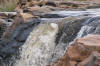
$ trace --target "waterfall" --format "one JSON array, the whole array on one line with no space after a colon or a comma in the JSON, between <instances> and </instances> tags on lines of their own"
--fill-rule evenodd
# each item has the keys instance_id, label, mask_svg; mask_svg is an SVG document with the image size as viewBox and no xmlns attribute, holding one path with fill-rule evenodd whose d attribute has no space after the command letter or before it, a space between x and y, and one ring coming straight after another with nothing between
<instances>
[{"instance_id":1,"label":"waterfall","mask_svg":"<svg viewBox=\"0 0 100 66\"><path fill-rule=\"evenodd\" d=\"M4 48L1 43L0 47L0 66L45 66L52 63L56 61L61 57L63 56L69 46L73 44L73 42L77 39L85 36L89 34L100 34L100 16L96 16L96 11L91 12L87 11L63 11L59 12L59 11L55 13L57 13L63 16L63 15L68 17L64 18L42 18L41 20L41 25L39 20L39 23L35 25L36 21L29 22L20 26L14 31L13 36L11 40L8 44L7 43ZM92 17L91 15L86 17L86 19L82 16L87 14L92 14ZM18 59L15 57L17 56L16 52L20 52L18 54ZM11 25L11 23L7 23L7 26ZM81 18L79 17L81 17L85 19L81 19ZM80 20L78 20L79 18L80 18ZM13 55L16 54L16 56ZM98 14L100 13L99 11ZM63 23L64 25L61 24ZM77 15L78 17L76 17ZM57 44L56 42L57 40ZM19 49L20 47L20 51ZM6 57L6 61L5 59ZM10 58L10 60L8 59ZM76 18L73 18L74 17ZM68 18L70 19L67 19ZM9 56L10 54L10 57ZM15 62L17 63L14 63ZM12 65L13 64L15 65Z\"/></svg>"},{"instance_id":2,"label":"waterfall","mask_svg":"<svg viewBox=\"0 0 100 66\"><path fill-rule=\"evenodd\" d=\"M93 33L97 34L100 34L99 32L100 30L98 27L99 27L99 24L96 24L100 22L95 20L100 20L100 17L92 17L88 19L83 23L83 25L80 30L77 34L76 38L71 42L70 41L69 46L74 43L76 39L83 37L89 34L95 34ZM93 24L92 25L92 23L93 23ZM95 25L96 25L96 26L95 27Z\"/></svg>"},{"instance_id":3,"label":"waterfall","mask_svg":"<svg viewBox=\"0 0 100 66\"><path fill-rule=\"evenodd\" d=\"M86 25L85 27L84 25L78 33L76 37L77 38L75 39L80 38L87 35L89 32L91 28L92 30L92 26L88 26Z\"/></svg>"},{"instance_id":4,"label":"waterfall","mask_svg":"<svg viewBox=\"0 0 100 66\"><path fill-rule=\"evenodd\" d=\"M41 24L32 31L26 42L22 47L21 56L20 60L17 61L15 65L16 66L47 66L45 65L49 64L50 60L50 58L52 58L53 51L55 47L55 43L56 35L58 31L58 25L54 23L50 23L52 24Z\"/></svg>"}]
</instances>

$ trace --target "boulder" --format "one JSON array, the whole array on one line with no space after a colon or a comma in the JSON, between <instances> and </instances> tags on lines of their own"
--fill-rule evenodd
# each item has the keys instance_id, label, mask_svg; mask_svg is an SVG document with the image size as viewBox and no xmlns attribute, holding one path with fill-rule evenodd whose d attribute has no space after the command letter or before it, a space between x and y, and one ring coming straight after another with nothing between
<instances>
[{"instance_id":1,"label":"boulder","mask_svg":"<svg viewBox=\"0 0 100 66\"><path fill-rule=\"evenodd\" d=\"M15 17L17 13L15 12L0 12L0 18L8 18L9 17L10 18Z\"/></svg>"},{"instance_id":2,"label":"boulder","mask_svg":"<svg viewBox=\"0 0 100 66\"><path fill-rule=\"evenodd\" d=\"M24 13L20 13L24 21L24 22L28 22L27 21L32 19L37 17L32 15L33 14Z\"/></svg>"},{"instance_id":3,"label":"boulder","mask_svg":"<svg viewBox=\"0 0 100 66\"><path fill-rule=\"evenodd\" d=\"M99 54L96 50L95 52L91 52L93 53L87 58L83 61L78 64L78 66L99 66L100 64L100 52Z\"/></svg>"},{"instance_id":4,"label":"boulder","mask_svg":"<svg viewBox=\"0 0 100 66\"><path fill-rule=\"evenodd\" d=\"M75 65L82 66L96 66L100 65L100 52L99 54L100 50L100 35L94 35L90 34L92 35L88 35L82 38L77 39L73 44L73 45L70 46L67 50L64 56L63 56L55 63L51 64L51 66L77 66Z\"/></svg>"},{"instance_id":5,"label":"boulder","mask_svg":"<svg viewBox=\"0 0 100 66\"><path fill-rule=\"evenodd\" d=\"M45 6L41 7L40 6L37 6L33 7L29 7L29 10L33 12L36 11L41 13L44 12L42 13L47 13L51 11L50 9Z\"/></svg>"},{"instance_id":6,"label":"boulder","mask_svg":"<svg viewBox=\"0 0 100 66\"><path fill-rule=\"evenodd\" d=\"M77 39L75 43L74 42L74 46L69 47L68 52L67 53L71 60L78 61L82 61L86 58L94 51L100 51L100 35L88 35L88 36L81 38Z\"/></svg>"},{"instance_id":7,"label":"boulder","mask_svg":"<svg viewBox=\"0 0 100 66\"><path fill-rule=\"evenodd\" d=\"M58 14L57 14L43 14L39 16L42 18L63 18L66 17Z\"/></svg>"}]
</instances>

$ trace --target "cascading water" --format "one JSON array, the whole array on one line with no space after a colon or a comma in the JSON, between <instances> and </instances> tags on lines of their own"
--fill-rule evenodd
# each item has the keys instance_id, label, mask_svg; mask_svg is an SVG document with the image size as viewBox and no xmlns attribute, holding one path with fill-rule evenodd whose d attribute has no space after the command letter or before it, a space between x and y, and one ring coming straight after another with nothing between
<instances>
[{"instance_id":1,"label":"cascading water","mask_svg":"<svg viewBox=\"0 0 100 66\"><path fill-rule=\"evenodd\" d=\"M21 35L18 34L19 37L16 37L14 34L14 40L15 38L14 43L16 40L16 44L15 42L14 44L12 40L12 42L8 43L9 47L9 49L7 45L5 48L2 49L5 50L5 54L7 54L6 51L8 49L13 50L16 46L21 49L20 51L18 50L20 52L19 55L20 55L18 59L15 58L15 56L11 56L14 58L12 59L16 61L17 62L12 65L13 62L7 63L7 64L0 61L0 63L1 63L5 64L0 66L45 66L52 63L53 62L57 61L60 57L64 55L65 52L67 47L70 46L70 42L74 41L76 39L87 35L92 33L93 34L100 34L100 16L98 15L100 12L93 11L94 10L90 11L92 10L89 10L85 11L64 11L62 12L61 10L60 14L58 11L57 13L61 15L67 16L68 17L66 18L67 20L62 19L64 18L59 19L51 18L53 19L46 18L40 19L44 21L44 22L40 24L33 29L31 29L33 28L28 26L33 26L33 22L31 22L31 24L26 25L26 24L21 27L20 25L20 31ZM71 22L70 19L68 20L69 17L73 19L72 15L73 16L77 18L82 17L87 14L91 14L91 15L86 17L83 19L77 20L77 19ZM28 38L26 37L23 40L23 36L24 37L22 33L23 33L24 32L25 34L26 35L25 31L26 32L29 32L27 33ZM4 57L1 53L0 55L0 58L2 58L2 55L5 59L6 57L5 55ZM63 25L61 24L60 23L64 22L62 23L64 23ZM63 26L61 29L60 26ZM18 45L20 45L21 44L20 48ZM18 40L19 43L17 43ZM80 16L78 17L75 16ZM23 32L22 32L21 31L23 30ZM24 40L27 39L26 41ZM4 52L3 50L2 53ZM57 22L61 22L59 23ZM21 36L21 40L20 38ZM12 45L12 49L11 47ZM29 30L26 30L27 29ZM1 49L0 51L1 52Z\"/></svg>"},{"instance_id":2,"label":"cascading water","mask_svg":"<svg viewBox=\"0 0 100 66\"><path fill-rule=\"evenodd\" d=\"M70 38L74 37L75 33L77 36L78 31L80 30L81 26L78 27L77 24L81 24L81 22L76 22L76 23L74 22L70 23L72 22L68 22L64 28L63 30L62 28L63 32L64 33L62 33L59 41L57 45L55 42L57 33L58 33L58 28L57 24L53 23L47 24L46 23L38 25L39 26L35 28L28 38L26 42L22 47L21 56L20 60L17 61L15 65L16 66L45 66L51 63L56 61L62 56L63 56L66 50L66 46L67 47L69 42L73 40L74 40L74 38L68 41L69 38L64 41L65 38L68 37L69 32L72 31L72 32L69 36ZM82 29L83 33L87 28L87 27L83 29L82 27ZM74 26L68 26L71 25L72 24ZM68 27L70 28L68 30L67 26ZM68 42L65 41L67 40ZM79 33L81 33L80 31ZM78 30L75 30L76 29ZM66 31L67 30L69 31Z\"/></svg>"},{"instance_id":3,"label":"cascading water","mask_svg":"<svg viewBox=\"0 0 100 66\"><path fill-rule=\"evenodd\" d=\"M85 36L92 33L95 34L100 34L98 31L99 31L100 25L100 17L91 17L91 18L87 20L87 21L82 24L85 26L81 27L81 29L78 34L77 37L78 38ZM96 31L96 29L97 29L97 30Z\"/></svg>"},{"instance_id":4,"label":"cascading water","mask_svg":"<svg viewBox=\"0 0 100 66\"><path fill-rule=\"evenodd\" d=\"M100 32L100 17L92 17L88 19L83 23L83 25L78 33L76 37L73 41L69 43L69 46L74 43L75 40L79 38L83 37L89 34L100 34L99 30ZM93 24L92 25L92 23L93 23Z\"/></svg>"},{"instance_id":5,"label":"cascading water","mask_svg":"<svg viewBox=\"0 0 100 66\"><path fill-rule=\"evenodd\" d=\"M95 31L98 31L99 29L98 30L95 28L99 27L99 23L100 25L99 20L100 20L99 17L92 17L88 19L87 20L82 22L82 24L80 21L80 25L84 25L79 27L78 28L78 23L72 26L68 28L67 27L69 26L65 27L64 31L66 32L63 32L57 45L55 42L56 36L56 35L58 31L58 27L57 24L53 23L41 25L35 28L37 29L33 30L33 33L32 31L26 42L22 47L21 55L21 59L17 61L18 62L14 65L17 66L45 66L51 63L56 61L62 56L63 56L68 46L70 46L70 42L76 39L87 35L93 33L95 33L100 34ZM69 42L65 42L69 40L66 39L66 41L63 40L67 37L69 36L67 35L71 36L71 34L73 34L70 41ZM70 28L74 27L74 30L75 31L76 31L75 33L73 32L69 35L66 30L70 30L69 31L73 30L73 29ZM72 40L72 37L76 37L74 38ZM77 34L76 35L76 36L73 35ZM75 23L74 21L73 23ZM67 22L66 24L68 24ZM77 26L75 27L73 26ZM51 29L52 27L52 31Z\"/></svg>"},{"instance_id":6,"label":"cascading water","mask_svg":"<svg viewBox=\"0 0 100 66\"><path fill-rule=\"evenodd\" d=\"M32 31L25 44L23 45L21 53L21 58L17 63L15 66L47 66L45 65L49 64L50 60L50 58L52 58L53 51L55 47L55 43L56 35L58 31L58 25L54 23L50 23L52 24L41 24Z\"/></svg>"}]
</instances>

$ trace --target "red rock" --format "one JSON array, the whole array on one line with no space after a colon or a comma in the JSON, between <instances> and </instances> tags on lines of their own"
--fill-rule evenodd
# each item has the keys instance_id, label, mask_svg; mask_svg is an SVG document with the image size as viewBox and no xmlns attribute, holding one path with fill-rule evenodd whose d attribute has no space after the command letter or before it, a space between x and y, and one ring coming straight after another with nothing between
<instances>
[{"instance_id":1,"label":"red rock","mask_svg":"<svg viewBox=\"0 0 100 66\"><path fill-rule=\"evenodd\" d=\"M79 61L83 59L83 57L81 57L80 53L77 51L75 47L70 47L67 52L67 53L70 58L70 60L75 61Z\"/></svg>"},{"instance_id":2,"label":"red rock","mask_svg":"<svg viewBox=\"0 0 100 66\"><path fill-rule=\"evenodd\" d=\"M100 64L100 52L99 54L96 50L96 52L94 52L87 58L83 61L78 64L78 66L99 66Z\"/></svg>"},{"instance_id":3,"label":"red rock","mask_svg":"<svg viewBox=\"0 0 100 66\"><path fill-rule=\"evenodd\" d=\"M96 66L100 65L100 53L97 53L100 52L100 35L89 35L87 36L86 36L82 38L77 39L73 45L69 47L67 51L63 57L60 57L62 58L58 61L60 62L55 63L52 65L50 66L74 66L78 64L78 66L91 66L92 63L92 66ZM97 51L97 52L93 52L96 51Z\"/></svg>"},{"instance_id":4,"label":"red rock","mask_svg":"<svg viewBox=\"0 0 100 66\"><path fill-rule=\"evenodd\" d=\"M88 35L88 36L81 38L77 39L75 43L73 44L75 45L69 48L67 53L71 60L81 61L88 57L91 53L91 52L96 51L100 51L100 35Z\"/></svg>"},{"instance_id":5,"label":"red rock","mask_svg":"<svg viewBox=\"0 0 100 66\"><path fill-rule=\"evenodd\" d=\"M78 63L76 61L70 61L70 66L74 66Z\"/></svg>"},{"instance_id":6,"label":"red rock","mask_svg":"<svg viewBox=\"0 0 100 66\"><path fill-rule=\"evenodd\" d=\"M70 60L67 54L64 55L64 56L60 58L60 60L55 63L54 63L49 66L70 66L69 60Z\"/></svg>"}]
</instances>

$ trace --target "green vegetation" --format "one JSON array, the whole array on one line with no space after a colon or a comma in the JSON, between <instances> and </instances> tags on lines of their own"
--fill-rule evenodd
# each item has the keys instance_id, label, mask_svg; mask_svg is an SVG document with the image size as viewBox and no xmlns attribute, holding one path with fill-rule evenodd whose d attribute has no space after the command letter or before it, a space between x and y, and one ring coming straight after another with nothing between
<instances>
[{"instance_id":1,"label":"green vegetation","mask_svg":"<svg viewBox=\"0 0 100 66\"><path fill-rule=\"evenodd\" d=\"M13 11L16 6L16 4L18 0L11 0L7 1L9 0L3 0L5 1L0 0L0 12L6 11L9 12Z\"/></svg>"}]
</instances>

